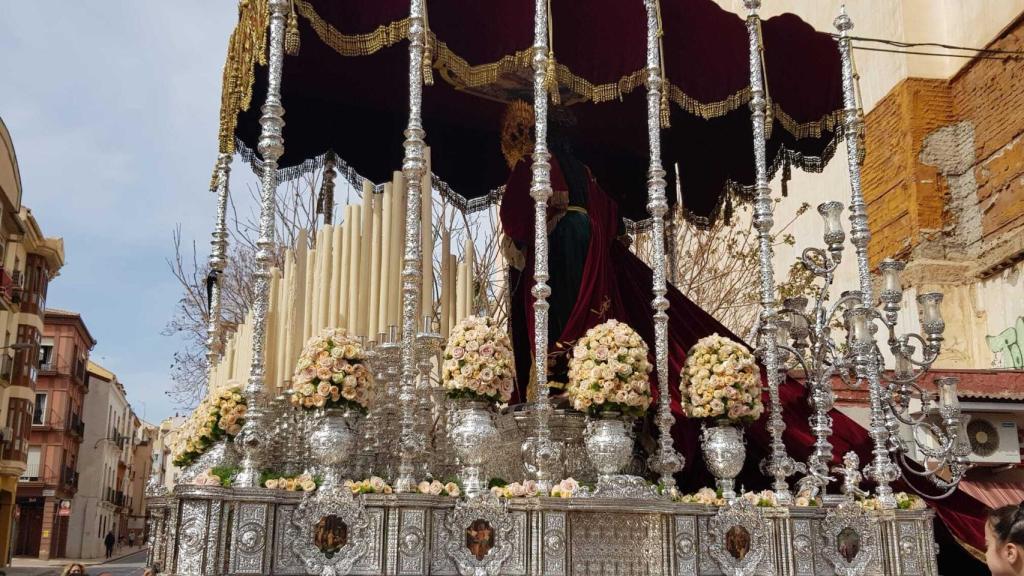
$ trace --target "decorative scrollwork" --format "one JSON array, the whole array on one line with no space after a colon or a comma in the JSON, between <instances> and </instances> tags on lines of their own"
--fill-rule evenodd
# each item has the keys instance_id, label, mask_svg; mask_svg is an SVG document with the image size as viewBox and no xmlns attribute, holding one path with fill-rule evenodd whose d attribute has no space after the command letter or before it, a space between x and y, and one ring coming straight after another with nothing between
<instances>
[{"instance_id":1,"label":"decorative scrollwork","mask_svg":"<svg viewBox=\"0 0 1024 576\"><path fill-rule=\"evenodd\" d=\"M292 551L302 559L307 574L321 576L341 576L349 574L354 564L369 551L370 539L368 532L370 521L362 501L354 499L350 491L344 487L324 487L314 493L307 494L292 515L292 523L297 529L297 535L292 543Z\"/></svg>"},{"instance_id":2,"label":"decorative scrollwork","mask_svg":"<svg viewBox=\"0 0 1024 576\"><path fill-rule=\"evenodd\" d=\"M821 524L820 536L823 541L822 555L830 562L837 576L858 576L864 573L872 561L878 554L878 546L875 536L877 519L865 511L858 504L846 502L828 512Z\"/></svg>"},{"instance_id":3,"label":"decorative scrollwork","mask_svg":"<svg viewBox=\"0 0 1024 576\"><path fill-rule=\"evenodd\" d=\"M448 533L445 552L452 560L461 576L496 576L512 554L514 546L514 523L506 508L506 503L489 493L484 494L458 503L453 511L445 517L445 528Z\"/></svg>"},{"instance_id":4,"label":"decorative scrollwork","mask_svg":"<svg viewBox=\"0 0 1024 576\"><path fill-rule=\"evenodd\" d=\"M759 509L743 498L725 506L708 522L709 552L727 576L752 576L769 554L769 539L768 526ZM761 573L774 574L772 563L768 561L762 568Z\"/></svg>"}]
</instances>

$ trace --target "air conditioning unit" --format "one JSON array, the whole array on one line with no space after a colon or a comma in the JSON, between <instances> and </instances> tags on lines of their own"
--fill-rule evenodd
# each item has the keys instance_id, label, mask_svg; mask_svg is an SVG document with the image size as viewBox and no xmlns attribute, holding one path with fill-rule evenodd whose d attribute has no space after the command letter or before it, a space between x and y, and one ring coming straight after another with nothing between
<instances>
[{"instance_id":1,"label":"air conditioning unit","mask_svg":"<svg viewBox=\"0 0 1024 576\"><path fill-rule=\"evenodd\" d=\"M1019 464L1021 460L1021 446L1018 434L1018 424L1016 418L1010 414L986 413L973 413L966 426L967 437L971 450L970 461L977 464Z\"/></svg>"},{"instance_id":2,"label":"air conditioning unit","mask_svg":"<svg viewBox=\"0 0 1024 576\"><path fill-rule=\"evenodd\" d=\"M0 444L10 444L13 440L14 436L14 432L13 427L6 427L0 428Z\"/></svg>"}]
</instances>

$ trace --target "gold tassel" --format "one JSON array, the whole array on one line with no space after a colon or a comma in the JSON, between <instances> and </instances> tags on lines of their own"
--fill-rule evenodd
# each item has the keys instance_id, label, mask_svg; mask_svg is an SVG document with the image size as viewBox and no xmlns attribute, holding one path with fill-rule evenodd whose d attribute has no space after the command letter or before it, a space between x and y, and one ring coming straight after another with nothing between
<instances>
[{"instance_id":1,"label":"gold tassel","mask_svg":"<svg viewBox=\"0 0 1024 576\"><path fill-rule=\"evenodd\" d=\"M663 38L664 34L662 18L660 7L660 2L656 2L655 5L658 27L657 33L659 46L659 61L661 72L660 121L661 128L666 129L671 127L670 118L670 103L669 94L670 86L667 79Z\"/></svg>"},{"instance_id":2,"label":"gold tassel","mask_svg":"<svg viewBox=\"0 0 1024 576\"><path fill-rule=\"evenodd\" d=\"M546 71L545 74L545 88L550 94L551 102L556 105L560 105L560 97L559 86L557 78L557 65L554 56L553 51L549 51Z\"/></svg>"},{"instance_id":3,"label":"gold tassel","mask_svg":"<svg viewBox=\"0 0 1024 576\"><path fill-rule=\"evenodd\" d=\"M433 58L433 44L436 40L432 41L429 25L427 5L426 0L423 0L423 16L424 38L424 47L422 57L422 70L423 84L426 86L434 86L434 79L432 70Z\"/></svg>"},{"instance_id":4,"label":"gold tassel","mask_svg":"<svg viewBox=\"0 0 1024 576\"><path fill-rule=\"evenodd\" d=\"M291 6L291 11L287 18L284 43L285 53L290 56L295 56L299 54L301 44L297 16L295 11L294 2Z\"/></svg>"},{"instance_id":5,"label":"gold tassel","mask_svg":"<svg viewBox=\"0 0 1024 576\"><path fill-rule=\"evenodd\" d=\"M663 130L671 127L670 118L670 106L668 94L668 90L669 88L667 82L663 82L660 103L660 123Z\"/></svg>"}]
</instances>

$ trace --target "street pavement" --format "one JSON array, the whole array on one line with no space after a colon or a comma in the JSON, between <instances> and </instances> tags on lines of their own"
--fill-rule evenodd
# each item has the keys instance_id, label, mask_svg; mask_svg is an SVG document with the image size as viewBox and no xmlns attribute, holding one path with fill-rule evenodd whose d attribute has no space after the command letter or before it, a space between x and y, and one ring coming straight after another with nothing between
<instances>
[{"instance_id":1,"label":"street pavement","mask_svg":"<svg viewBox=\"0 0 1024 576\"><path fill-rule=\"evenodd\" d=\"M87 576L96 576L108 572L113 576L141 576L144 571L147 551L143 549L133 554L113 560L107 563L87 566L86 570ZM62 567L12 567L4 570L0 570L0 574L6 574L6 576L57 576L61 573Z\"/></svg>"}]
</instances>

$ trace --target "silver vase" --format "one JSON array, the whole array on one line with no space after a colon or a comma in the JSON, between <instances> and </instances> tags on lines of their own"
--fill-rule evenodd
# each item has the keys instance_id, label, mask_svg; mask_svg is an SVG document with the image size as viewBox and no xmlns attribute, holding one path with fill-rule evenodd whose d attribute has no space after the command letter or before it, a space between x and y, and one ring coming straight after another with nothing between
<instances>
[{"instance_id":1,"label":"silver vase","mask_svg":"<svg viewBox=\"0 0 1024 576\"><path fill-rule=\"evenodd\" d=\"M497 441L499 435L494 423L489 403L478 401L461 401L454 410L450 419L449 438L461 465L460 474L464 494L468 497L476 496L486 490L481 468L488 450L492 449Z\"/></svg>"},{"instance_id":2,"label":"silver vase","mask_svg":"<svg viewBox=\"0 0 1024 576\"><path fill-rule=\"evenodd\" d=\"M597 483L593 495L599 497L626 498L645 498L652 497L654 492L641 477L621 473L632 460L634 443L630 422L623 419L620 414L612 412L601 413L596 419L589 419L586 426L584 444L589 459L598 476Z\"/></svg>"},{"instance_id":3,"label":"silver vase","mask_svg":"<svg viewBox=\"0 0 1024 576\"><path fill-rule=\"evenodd\" d=\"M219 467L238 467L241 457L235 444L226 440L220 440L214 444L191 464L184 468L176 478L176 484L191 484L197 476L212 468Z\"/></svg>"},{"instance_id":4,"label":"silver vase","mask_svg":"<svg viewBox=\"0 0 1024 576\"><path fill-rule=\"evenodd\" d=\"M308 436L310 458L312 458L315 472L321 477L321 486L327 488L341 486L344 479L342 469L355 448L356 436L353 430L353 424L358 415L353 411L341 408L326 408L316 424L314 432Z\"/></svg>"},{"instance_id":5,"label":"silver vase","mask_svg":"<svg viewBox=\"0 0 1024 576\"><path fill-rule=\"evenodd\" d=\"M745 444L741 429L731 424L727 421L720 421L717 425L703 428L701 439L701 446L705 461L710 471L716 478L716 485L725 500L731 501L736 498L734 479L742 469L745 459Z\"/></svg>"}]
</instances>

